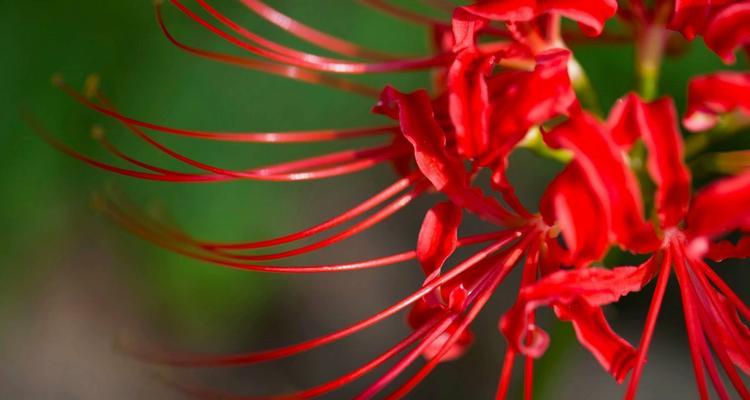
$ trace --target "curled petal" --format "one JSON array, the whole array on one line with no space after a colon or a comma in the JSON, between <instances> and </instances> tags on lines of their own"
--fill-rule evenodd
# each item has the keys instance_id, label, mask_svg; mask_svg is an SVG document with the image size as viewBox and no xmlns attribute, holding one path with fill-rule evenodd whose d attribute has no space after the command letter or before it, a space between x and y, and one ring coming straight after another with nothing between
<instances>
[{"instance_id":1,"label":"curled petal","mask_svg":"<svg viewBox=\"0 0 750 400\"><path fill-rule=\"evenodd\" d=\"M599 200L586 182L584 173L576 162L573 162L559 175L550 184L542 199L540 209L545 220L549 225L558 224L570 254L570 262L577 267L583 267L603 256L609 244L608 235L609 229L604 208Z\"/></svg>"},{"instance_id":2,"label":"curled petal","mask_svg":"<svg viewBox=\"0 0 750 400\"><path fill-rule=\"evenodd\" d=\"M572 323L579 343L592 353L602 367L610 373L618 383L622 383L629 371L633 368L636 361L636 350L625 340L615 333L609 325L601 308L592 306L582 300L576 300L565 306L555 306L555 312L558 318Z\"/></svg>"},{"instance_id":3,"label":"curled petal","mask_svg":"<svg viewBox=\"0 0 750 400\"><path fill-rule=\"evenodd\" d=\"M689 235L694 238L709 238L719 236L730 232L735 229L744 228L750 226L750 179L750 173L746 173L734 177L726 178L715 183L702 190L693 200L691 207L687 215L687 224Z\"/></svg>"},{"instance_id":4,"label":"curled petal","mask_svg":"<svg viewBox=\"0 0 750 400\"><path fill-rule=\"evenodd\" d=\"M705 257L718 262L728 259L739 259L750 258L750 235L745 235L735 244L728 240L724 240L710 244Z\"/></svg>"},{"instance_id":5,"label":"curled petal","mask_svg":"<svg viewBox=\"0 0 750 400\"><path fill-rule=\"evenodd\" d=\"M568 121L559 125L545 135L545 140L552 148L564 148L572 151L594 193L599 197L608 218L612 237L626 249L641 252L651 250L659 244L652 227L644 220L640 189L636 180L618 146L593 117L581 112L575 112Z\"/></svg>"},{"instance_id":6,"label":"curled petal","mask_svg":"<svg viewBox=\"0 0 750 400\"><path fill-rule=\"evenodd\" d=\"M713 18L704 35L704 39L707 46L721 57L726 63L733 63L735 59L734 51L739 47L750 43L750 1L742 1L727 7L721 11Z\"/></svg>"},{"instance_id":7,"label":"curled petal","mask_svg":"<svg viewBox=\"0 0 750 400\"><path fill-rule=\"evenodd\" d=\"M490 111L490 106L486 79L494 64L493 57L482 56L476 49L467 49L459 52L449 70L447 78L447 85L449 96L449 110L454 129L459 152L463 155L471 159L481 155L486 151L489 143L488 126Z\"/></svg>"},{"instance_id":8,"label":"curled petal","mask_svg":"<svg viewBox=\"0 0 750 400\"><path fill-rule=\"evenodd\" d=\"M515 224L518 220L507 211L494 199L484 196L478 188L470 187L470 177L460 160L446 151L446 135L436 120L429 97L424 89L410 94L403 94L390 87L386 87L381 95L379 103L374 107L374 111L391 117L398 120L403 134L412 145L414 149L415 160L420 170L436 189L444 193L457 205L473 212L486 219L503 224Z\"/></svg>"},{"instance_id":9,"label":"curled petal","mask_svg":"<svg viewBox=\"0 0 750 400\"><path fill-rule=\"evenodd\" d=\"M533 357L540 357L546 349L547 344L546 333L531 323L529 317L538 308L544 306L554 306L561 319L573 321L580 342L591 351L608 372L609 371L619 382L632 366L635 351L629 344L612 332L598 307L617 301L621 297L631 292L641 290L657 271L659 263L655 256L639 267L619 267L614 269L592 268L558 271L521 290L517 302L501 320L500 327L510 345L514 350Z\"/></svg>"},{"instance_id":10,"label":"curled petal","mask_svg":"<svg viewBox=\"0 0 750 400\"><path fill-rule=\"evenodd\" d=\"M535 70L531 71L509 72L495 75L488 82L491 99L490 134L490 152L486 158L494 162L492 183L495 189L513 198L513 189L507 181L505 173L509 155L533 126L539 125L555 117L567 114L569 110L576 102L576 96L571 84L567 68L571 52L561 49L556 49L537 54Z\"/></svg>"},{"instance_id":11,"label":"curled petal","mask_svg":"<svg viewBox=\"0 0 750 400\"><path fill-rule=\"evenodd\" d=\"M417 256L421 264L426 276L430 276L441 268L448 257L455 251L458 242L457 239L458 228L461 221L461 209L449 202L443 202L430 209L424 219L418 238L417 249Z\"/></svg>"},{"instance_id":12,"label":"curled petal","mask_svg":"<svg viewBox=\"0 0 750 400\"><path fill-rule=\"evenodd\" d=\"M576 97L569 76L567 67L570 56L570 51L562 49L552 49L536 55L536 66L532 72L511 72L497 75L488 83L492 100L493 113L491 121L492 136L499 138L500 143L510 136L520 133L525 134L532 126L540 124L556 116L567 114L572 105L576 104Z\"/></svg>"},{"instance_id":13,"label":"curled petal","mask_svg":"<svg viewBox=\"0 0 750 400\"><path fill-rule=\"evenodd\" d=\"M655 202L659 218L663 227L672 227L679 223L685 215L689 204L691 188L691 179L689 171L683 160L683 142L677 127L677 114L673 101L667 97L652 103L643 105L644 121L642 136L648 152L647 168L657 187Z\"/></svg>"},{"instance_id":14,"label":"curled petal","mask_svg":"<svg viewBox=\"0 0 750 400\"><path fill-rule=\"evenodd\" d=\"M712 16L725 7L736 0L674 0L674 12L668 28L679 31L688 39L693 39L695 36L703 34Z\"/></svg>"},{"instance_id":15,"label":"curled petal","mask_svg":"<svg viewBox=\"0 0 750 400\"><path fill-rule=\"evenodd\" d=\"M617 10L617 2L613 0L589 0L585 1L571 0L484 0L465 8L468 11L489 19L511 22L527 21L547 13L561 15L574 20L580 24L586 34L598 35L603 30L605 22L610 18L614 16Z\"/></svg>"},{"instance_id":16,"label":"curled petal","mask_svg":"<svg viewBox=\"0 0 750 400\"><path fill-rule=\"evenodd\" d=\"M750 73L732 72L721 72L694 78L690 81L688 91L688 107L683 122L690 131L703 131L713 128L718 122L718 116L735 111L741 112L750 118Z\"/></svg>"}]
</instances>

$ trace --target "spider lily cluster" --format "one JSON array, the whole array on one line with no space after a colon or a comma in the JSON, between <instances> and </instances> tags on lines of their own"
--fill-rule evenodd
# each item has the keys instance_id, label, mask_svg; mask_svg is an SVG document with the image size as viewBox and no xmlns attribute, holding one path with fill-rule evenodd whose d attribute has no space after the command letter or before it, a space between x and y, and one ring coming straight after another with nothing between
<instances>
[{"instance_id":1,"label":"spider lily cluster","mask_svg":"<svg viewBox=\"0 0 750 400\"><path fill-rule=\"evenodd\" d=\"M292 132L221 132L189 130L143 121L120 112L95 90L81 94L58 78L55 83L81 104L118 121L147 145L191 168L193 172L165 168L133 158L100 135L103 148L119 162L111 164L82 154L33 126L55 147L95 167L141 179L185 183L249 180L287 182L325 179L359 172L384 163L391 164L397 176L393 184L337 216L305 230L257 242L207 242L145 216L124 202L104 198L103 210L138 235L181 254L218 265L252 271L295 274L326 273L377 268L416 260L425 274L424 283L410 295L370 317L326 335L277 349L236 355L186 354L134 347L130 350L153 362L177 366L237 366L286 358L338 341L405 310L411 333L379 356L351 372L311 388L272 397L232 394L184 383L173 384L197 397L246 398L314 398L348 385L384 365L389 366L356 396L367 400L389 389L388 398L402 398L441 363L459 358L473 342L472 323L512 270L520 270L521 282L514 304L498 321L507 343L496 398L506 398L513 367L524 364L524 398L532 398L533 361L544 354L551 337L535 323L537 309L550 306L558 318L573 325L578 341L623 388L625 398L635 398L668 281L673 278L679 286L697 390L701 398L750 397L742 376L750 373L750 309L714 269L717 261L750 257L750 155L747 150L712 153L710 145L750 127L750 73L725 71L692 78L688 87L688 111L680 117L672 99L658 96L659 67L671 41L700 40L726 63L733 63L738 52L750 52L750 1L666 0L484 0L461 6L445 0L422 0L425 4L449 15L442 21L383 0L362 0L366 5L431 30L435 53L408 59L364 47L303 24L260 0L239 0L251 12L334 56L311 54L268 40L215 9L208 0L170 0L171 5L202 28L237 47L239 55L218 53L190 46L173 35L163 17L164 4L156 3L157 20L167 39L184 51L209 59L374 98L372 111L385 117L383 126ZM159 141L157 133L210 141L280 144L337 141L361 137L383 137L382 145L344 150L288 162L240 170L222 168L187 157ZM414 249L373 259L326 265L292 265L273 262L324 248L366 231L424 195L436 200L424 218ZM579 42L634 42L638 89L618 100L609 112L602 112L591 85L570 47ZM520 201L506 175L510 155L522 147L565 164L546 189L535 213ZM640 342L631 344L611 328L602 308L651 285L654 289ZM436 76L434 88L407 93L393 87L373 88L351 79L351 75L419 70L431 70ZM603 268L600 261L613 248L645 256L642 265ZM711 161L713 182L697 185L685 160L699 156ZM458 236L465 213L477 214L491 229L489 234ZM448 261L459 246L482 246L467 259ZM394 380L422 357L422 367L393 389ZM489 170L489 190L477 184L477 175ZM621 29L604 29L608 20L619 20ZM289 250L273 251L278 245L292 245ZM575 21L579 27L561 23L563 19Z\"/></svg>"}]
</instances>

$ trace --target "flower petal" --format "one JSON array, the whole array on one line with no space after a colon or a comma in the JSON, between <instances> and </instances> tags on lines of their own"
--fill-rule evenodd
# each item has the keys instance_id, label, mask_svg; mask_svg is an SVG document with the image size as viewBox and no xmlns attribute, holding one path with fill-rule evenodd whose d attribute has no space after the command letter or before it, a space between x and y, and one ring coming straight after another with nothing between
<instances>
[{"instance_id":1,"label":"flower petal","mask_svg":"<svg viewBox=\"0 0 750 400\"><path fill-rule=\"evenodd\" d=\"M586 178L578 162L572 162L563 172L556 177L548 187L541 201L540 210L546 221L549 225L558 224L570 254L570 262L577 267L583 267L603 256L609 244L609 229L604 208L594 192L586 182Z\"/></svg>"},{"instance_id":2,"label":"flower petal","mask_svg":"<svg viewBox=\"0 0 750 400\"><path fill-rule=\"evenodd\" d=\"M543 137L552 148L565 148L572 151L594 193L599 197L607 215L612 236L623 248L638 252L653 250L659 244L652 227L644 220L640 189L636 180L618 146L594 118L582 111L577 111L564 123L557 126Z\"/></svg>"},{"instance_id":3,"label":"flower petal","mask_svg":"<svg viewBox=\"0 0 750 400\"><path fill-rule=\"evenodd\" d=\"M686 114L683 121L684 125L691 131L704 131L712 128L718 123L718 116L737 110L750 118L750 73L732 72L721 72L694 78L690 81L688 89L688 105Z\"/></svg>"},{"instance_id":4,"label":"flower petal","mask_svg":"<svg viewBox=\"0 0 750 400\"><path fill-rule=\"evenodd\" d=\"M436 189L446 194L456 205L471 211L486 219L503 224L515 223L516 218L507 211L494 199L483 195L480 189L470 186L470 177L460 160L446 150L446 135L435 119L430 99L426 91L422 90L408 94L401 93L389 86L384 89L379 102L373 109L374 112L386 115L398 120L403 134L413 146L416 163L420 170Z\"/></svg>"},{"instance_id":5,"label":"flower petal","mask_svg":"<svg viewBox=\"0 0 750 400\"><path fill-rule=\"evenodd\" d=\"M528 21L547 13L561 15L574 20L579 23L586 33L597 35L603 30L605 22L610 18L614 16L617 10L617 2L613 0L589 0L585 1L575 0L482 0L471 6L465 7L466 10L489 19L509 22Z\"/></svg>"},{"instance_id":6,"label":"flower petal","mask_svg":"<svg viewBox=\"0 0 750 400\"><path fill-rule=\"evenodd\" d=\"M750 1L743 1L731 5L720 11L711 21L704 35L705 42L708 47L715 52L727 63L734 63L735 59L734 51L741 46L750 43Z\"/></svg>"},{"instance_id":7,"label":"flower petal","mask_svg":"<svg viewBox=\"0 0 750 400\"><path fill-rule=\"evenodd\" d=\"M439 273L440 269L449 256L454 252L457 246L457 240L458 228L461 222L462 213L460 208L449 202L444 202L438 204L428 211L425 217L418 237L417 250L417 256L428 280L435 272Z\"/></svg>"},{"instance_id":8,"label":"flower petal","mask_svg":"<svg viewBox=\"0 0 750 400\"><path fill-rule=\"evenodd\" d=\"M736 229L750 227L750 177L750 173L745 173L734 177L726 178L708 186L695 196L687 216L687 226L689 235L694 238L711 238L728 233Z\"/></svg>"},{"instance_id":9,"label":"flower petal","mask_svg":"<svg viewBox=\"0 0 750 400\"><path fill-rule=\"evenodd\" d=\"M561 319L572 321L582 344L592 352L606 370L610 372L618 381L622 380L632 364L635 352L632 346L612 332L598 307L615 302L628 293L641 290L653 277L658 270L660 258L653 257L639 267L619 267L614 269L592 268L559 271L539 280L536 284L522 288L516 303L501 320L500 328L512 348L516 351L532 357L540 357L546 349L548 342L547 334L530 322L529 316L538 308L544 306L554 306Z\"/></svg>"}]
</instances>

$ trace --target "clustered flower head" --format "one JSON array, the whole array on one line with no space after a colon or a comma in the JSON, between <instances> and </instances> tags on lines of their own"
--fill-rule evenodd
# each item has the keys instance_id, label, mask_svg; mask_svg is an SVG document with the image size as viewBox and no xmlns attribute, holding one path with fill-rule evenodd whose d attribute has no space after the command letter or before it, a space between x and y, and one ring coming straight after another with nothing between
<instances>
[{"instance_id":1,"label":"clustered flower head","mask_svg":"<svg viewBox=\"0 0 750 400\"><path fill-rule=\"evenodd\" d=\"M383 0L361 0L375 9L426 27L433 35L435 54L412 59L359 46L301 23L260 0L239 0L248 10L334 56L311 54L262 37L215 9L209 0L169 0L172 6L204 29L237 47L244 55L218 53L186 45L171 33L163 17L164 5L156 3L158 22L167 39L183 50L200 57L374 98L372 111L383 116L382 126L293 132L211 132L168 127L124 115L91 86L83 94L56 78L63 91L89 108L118 121L145 144L191 168L192 172L165 168L133 158L99 135L103 147L118 163L109 163L81 154L32 124L56 147L85 162L112 172L149 180L188 183L246 180L291 182L332 178L389 163L397 176L393 184L341 214L305 230L257 242L219 242L203 240L143 214L126 202L101 198L104 211L134 233L181 254L218 265L252 271L299 274L350 271L419 263L425 280L412 294L374 315L332 333L276 349L235 355L186 354L131 345L129 350L152 362L177 366L237 366L286 358L333 343L404 311L412 333L375 358L351 372L311 388L271 397L233 394L184 382L171 382L189 395L211 398L314 398L341 388L388 364L386 371L372 379L356 398L368 399L387 391L387 398L403 398L439 364L459 358L473 343L472 323L498 288L515 293L515 305L498 317L498 328L507 341L496 397L506 399L514 366L524 364L524 398L532 398L533 361L544 354L551 338L536 322L535 314L540 307L551 307L557 318L573 325L577 340L618 383L624 383L624 398L635 398L669 279L678 284L699 397L750 398L743 376L750 374L750 309L715 270L718 261L750 257L750 151L711 152L711 144L750 128L750 72L718 72L692 78L688 88L688 107L681 119L671 97L658 97L659 66L671 43L699 38L726 63L734 63L738 52L750 53L750 0L483 0L460 6L449 1L429 0L424 4L451 14L442 21ZM234 170L193 160L159 141L158 133L211 141L279 144L336 141L365 137L381 138L379 143L277 164ZM273 263L338 243L362 232L397 213L419 197L434 199L411 250L374 259L324 265L294 265ZM604 113L596 100L595 90L569 45L594 42L634 42L638 87ZM506 176L510 155L521 147L565 165L547 187L538 205L522 204ZM654 290L640 341L630 344L609 326L603 307L651 286ZM433 71L434 88L405 93L391 86L375 89L350 78L354 75L417 70ZM613 247L641 256L647 261L635 266L602 267L602 259ZM699 156L712 162L712 180L694 182L687 162ZM476 214L489 228L486 234L459 236L465 214ZM453 252L468 245L478 249L469 258L454 261ZM394 388L393 381L422 358L421 367ZM520 288L503 282L513 270L520 270ZM609 20L619 20L619 29L604 28ZM292 247L282 251L270 250L279 244ZM488 175L490 185L479 184Z\"/></svg>"}]
</instances>

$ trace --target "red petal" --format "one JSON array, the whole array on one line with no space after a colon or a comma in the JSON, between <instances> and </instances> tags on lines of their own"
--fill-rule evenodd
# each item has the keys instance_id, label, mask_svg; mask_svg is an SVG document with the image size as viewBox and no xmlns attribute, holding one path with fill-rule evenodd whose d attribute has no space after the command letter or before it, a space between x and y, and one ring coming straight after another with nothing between
<instances>
[{"instance_id":1,"label":"red petal","mask_svg":"<svg viewBox=\"0 0 750 400\"><path fill-rule=\"evenodd\" d=\"M687 210L690 199L691 186L691 179L689 171L683 160L683 146L682 139L677 126L677 114L673 101L667 97L648 104L642 103L641 134L648 151L647 169L657 187L655 203L662 227L673 227L682 220Z\"/></svg>"},{"instance_id":2,"label":"red petal","mask_svg":"<svg viewBox=\"0 0 750 400\"><path fill-rule=\"evenodd\" d=\"M493 110L498 110L491 116L491 128L493 139L497 139L496 143L503 145L507 138L520 134L525 134L532 126L540 124L554 117L567 114L572 105L576 103L576 97L570 81L567 67L570 56L570 51L562 49L554 49L536 55L536 68L531 72L510 72L496 75L489 82Z\"/></svg>"},{"instance_id":3,"label":"red petal","mask_svg":"<svg viewBox=\"0 0 750 400\"><path fill-rule=\"evenodd\" d=\"M418 237L417 250L417 256L421 264L426 276L430 277L433 273L441 271L440 269L449 256L454 252L457 246L457 235L462 216L461 209L449 202L438 203L434 208L430 209L425 217Z\"/></svg>"},{"instance_id":4,"label":"red petal","mask_svg":"<svg viewBox=\"0 0 750 400\"><path fill-rule=\"evenodd\" d=\"M600 201L585 180L585 176L578 163L573 162L559 175L550 184L541 201L540 210L548 224L552 225L556 222L561 230L570 254L570 261L577 267L587 266L590 262L600 259L604 254L609 244L608 235L609 231L605 211Z\"/></svg>"},{"instance_id":5,"label":"red petal","mask_svg":"<svg viewBox=\"0 0 750 400\"><path fill-rule=\"evenodd\" d=\"M630 367L636 350L612 332L605 320L596 309L600 306L615 302L621 297L631 292L641 290L657 271L659 264L655 256L639 267L619 267L614 269L592 268L560 271L543 278L535 284L521 289L517 302L502 319L500 327L513 349L526 355L534 357L540 357L546 349L548 341L547 334L529 322L529 316L539 307L553 305L561 318L573 321L579 338L584 346L591 350L600 362L618 381L622 379Z\"/></svg>"},{"instance_id":6,"label":"red petal","mask_svg":"<svg viewBox=\"0 0 750 400\"><path fill-rule=\"evenodd\" d=\"M750 73L730 72L720 72L718 73L693 78L690 82L688 90L688 107L683 122L686 127L693 131L704 131L714 127L718 121L717 116L737 110L750 117Z\"/></svg>"},{"instance_id":7,"label":"red petal","mask_svg":"<svg viewBox=\"0 0 750 400\"><path fill-rule=\"evenodd\" d=\"M512 223L516 218L502 208L496 200L484 196L479 189L470 186L470 177L460 160L446 151L446 136L440 125L436 122L428 94L423 90L408 94L403 94L390 87L386 87L381 95L380 102L373 108L375 112L390 116L399 120L402 132L414 148L416 162L420 170L436 189L446 194L456 205L469 210L487 219L503 224Z\"/></svg>"},{"instance_id":8,"label":"red petal","mask_svg":"<svg viewBox=\"0 0 750 400\"><path fill-rule=\"evenodd\" d=\"M750 172L721 180L709 186L696 195L687 216L688 233L694 238L699 237L711 238L731 232L732 230L750 226L750 177Z\"/></svg>"},{"instance_id":9,"label":"red petal","mask_svg":"<svg viewBox=\"0 0 750 400\"><path fill-rule=\"evenodd\" d=\"M652 227L644 220L640 189L619 148L594 118L582 112L576 112L568 121L559 125L545 135L545 140L551 147L568 149L572 151L593 190L599 198L605 210L610 226L611 234L623 248L635 251L649 251L659 244Z\"/></svg>"},{"instance_id":10,"label":"red petal","mask_svg":"<svg viewBox=\"0 0 750 400\"><path fill-rule=\"evenodd\" d=\"M619 100L611 112L608 122L613 139L624 148L628 148L637 138L641 137L648 150L647 169L658 188L655 202L662 227L673 227L685 216L690 196L690 173L683 161L683 142L677 126L677 112L671 99L665 98L646 104L636 94L631 94Z\"/></svg>"},{"instance_id":11,"label":"red petal","mask_svg":"<svg viewBox=\"0 0 750 400\"><path fill-rule=\"evenodd\" d=\"M737 259L750 258L750 235L745 235L735 244L727 240L724 240L710 244L707 252L706 257L712 260L720 262L726 259Z\"/></svg>"},{"instance_id":12,"label":"red petal","mask_svg":"<svg viewBox=\"0 0 750 400\"><path fill-rule=\"evenodd\" d=\"M739 47L750 43L750 2L745 1L730 5L719 12L711 21L704 34L704 38L706 45L720 56L726 63L733 63L735 59L734 51Z\"/></svg>"},{"instance_id":13,"label":"red petal","mask_svg":"<svg viewBox=\"0 0 750 400\"><path fill-rule=\"evenodd\" d=\"M468 158L473 159L483 154L487 149L489 140L488 133L488 126L490 111L490 106L486 78L493 66L493 57L482 56L476 49L466 49L459 52L449 70L447 78L447 87L449 95L449 107L451 120L454 128L459 152Z\"/></svg>"},{"instance_id":14,"label":"red petal","mask_svg":"<svg viewBox=\"0 0 750 400\"><path fill-rule=\"evenodd\" d=\"M601 308L592 306L583 300L577 300L566 306L556 306L555 311L559 319L572 322L579 343L592 353L602 367L610 373L618 383L622 383L629 371L633 368L636 361L637 352L628 342L615 333L609 325Z\"/></svg>"},{"instance_id":15,"label":"red petal","mask_svg":"<svg viewBox=\"0 0 750 400\"><path fill-rule=\"evenodd\" d=\"M674 12L668 28L680 31L683 35L689 39L693 39L695 36L703 34L712 16L722 9L736 0L675 0Z\"/></svg>"},{"instance_id":16,"label":"red petal","mask_svg":"<svg viewBox=\"0 0 750 400\"><path fill-rule=\"evenodd\" d=\"M506 179L505 171L507 167L508 157L512 151L525 136L530 128L543 123L555 117L567 114L569 109L576 103L576 97L568 75L567 64L570 57L570 51L557 49L537 54L535 70L530 72L510 72L494 75L488 83L492 102L492 113L490 119L491 154L487 157L494 160L493 187L511 197L513 190Z\"/></svg>"},{"instance_id":17,"label":"red petal","mask_svg":"<svg viewBox=\"0 0 750 400\"><path fill-rule=\"evenodd\" d=\"M584 28L587 33L598 34L602 31L606 21L615 15L618 3L614 0L589 0L585 1L575 0L485 0L464 8L468 11L489 19L503 21L528 21L543 14L550 13L565 16L576 21Z\"/></svg>"}]
</instances>

